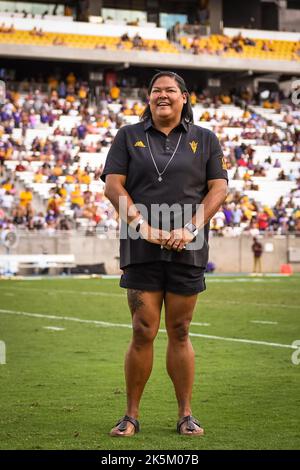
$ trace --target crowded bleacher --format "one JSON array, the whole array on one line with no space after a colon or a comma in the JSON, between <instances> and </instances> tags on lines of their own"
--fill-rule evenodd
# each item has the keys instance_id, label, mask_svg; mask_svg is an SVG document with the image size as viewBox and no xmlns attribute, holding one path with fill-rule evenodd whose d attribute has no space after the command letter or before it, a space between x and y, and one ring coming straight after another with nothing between
<instances>
[{"instance_id":1,"label":"crowded bleacher","mask_svg":"<svg viewBox=\"0 0 300 470\"><path fill-rule=\"evenodd\" d=\"M125 86L121 79L110 84L102 82L97 91L87 78L82 79L70 68L67 73L50 75L41 82L29 70L28 77L12 83L8 80L6 94L0 105L0 230L13 229L52 233L82 229L88 234L105 233L111 229L118 230L118 217L109 201L104 196L101 175L109 148L119 128L138 121L147 101L146 83ZM87 1L52 5L15 2L0 2L0 47L3 58L9 54L24 59L24 51L31 51L30 60L37 60L50 49L57 51L60 60L85 60L90 56L105 69L99 58L120 68L120 57L126 57L125 68L144 60L143 66L188 66L184 75L192 68L215 70L225 68L227 74L233 67L250 75L265 68L277 76L265 79L278 81L278 67L290 67L290 73L299 71L300 42L297 30L283 28L287 17L282 6L278 6L278 20L282 27L274 31L263 28L263 16L256 18L245 14L246 25L223 24L222 15L226 17L226 4L216 13L209 1L195 2L194 8L173 7L168 1L169 14L157 5L157 13L113 8L103 2L102 8L91 13ZM261 232L273 234L300 233L300 113L289 92L266 90L255 95L254 76L252 86L237 84L236 89L219 83L217 91L207 84L214 74L206 75L206 87L196 83L190 94L195 124L213 130L220 140L224 154L224 163L228 169L230 193L225 203L211 221L212 234L219 236L237 236L244 232L253 235ZM290 10L289 20L292 25L296 10Z\"/></svg>"},{"instance_id":2,"label":"crowded bleacher","mask_svg":"<svg viewBox=\"0 0 300 470\"><path fill-rule=\"evenodd\" d=\"M100 178L107 153L118 128L125 124L137 122L146 104L142 99L130 99L117 84L100 90L97 104L91 104L89 97L89 85L70 72L62 81L50 75L46 92L24 81L17 87L8 88L5 101L0 108L0 160L1 164L0 197L0 229L16 228L28 231L45 231L48 235L60 230L84 229L87 234L104 233L110 229L118 229L118 218L113 208L103 193L103 185ZM290 102L282 102L279 94L265 98L253 96L250 89L244 89L235 95L229 92L213 95L207 90L191 92L195 124L212 129L220 139L230 179L230 193L225 204L211 220L212 233L219 236L236 236L244 232L254 235L260 232L273 234L300 233L300 111Z\"/></svg>"}]
</instances>

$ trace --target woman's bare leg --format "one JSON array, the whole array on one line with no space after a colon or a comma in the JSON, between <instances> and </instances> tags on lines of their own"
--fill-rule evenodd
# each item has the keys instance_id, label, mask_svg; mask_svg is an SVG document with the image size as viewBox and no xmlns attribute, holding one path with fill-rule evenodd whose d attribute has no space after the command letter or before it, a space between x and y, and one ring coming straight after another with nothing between
<instances>
[{"instance_id":1,"label":"woman's bare leg","mask_svg":"<svg viewBox=\"0 0 300 470\"><path fill-rule=\"evenodd\" d=\"M168 336L167 363L167 369L174 386L178 404L179 419L192 414L191 407L192 390L194 379L194 351L189 336L189 328L197 298L197 295L185 296L167 292L165 296L166 325ZM197 426L197 431L192 432L198 434L203 434L203 429ZM182 428L186 427L183 423Z\"/></svg>"},{"instance_id":2,"label":"woman's bare leg","mask_svg":"<svg viewBox=\"0 0 300 470\"><path fill-rule=\"evenodd\" d=\"M126 415L137 418L139 413L139 406L143 391L152 371L153 361L153 342L157 334L159 327L161 310L164 293L160 291L151 292L138 290L128 289L127 292L129 305L132 317L133 333L132 340L126 355L125 364L125 373L127 397L127 404ZM111 430L115 434L131 434L133 425L128 422L126 431L122 432Z\"/></svg>"}]
</instances>

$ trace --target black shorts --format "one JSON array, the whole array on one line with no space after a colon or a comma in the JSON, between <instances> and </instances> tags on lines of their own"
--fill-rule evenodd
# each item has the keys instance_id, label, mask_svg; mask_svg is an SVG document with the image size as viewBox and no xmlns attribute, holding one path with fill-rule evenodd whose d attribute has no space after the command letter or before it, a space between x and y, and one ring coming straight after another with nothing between
<instances>
[{"instance_id":1,"label":"black shorts","mask_svg":"<svg viewBox=\"0 0 300 470\"><path fill-rule=\"evenodd\" d=\"M148 291L166 291L183 295L192 295L204 291L206 288L204 274L206 268L179 263L163 261L158 261L149 263L133 264L124 268L120 281L120 287Z\"/></svg>"}]
</instances>

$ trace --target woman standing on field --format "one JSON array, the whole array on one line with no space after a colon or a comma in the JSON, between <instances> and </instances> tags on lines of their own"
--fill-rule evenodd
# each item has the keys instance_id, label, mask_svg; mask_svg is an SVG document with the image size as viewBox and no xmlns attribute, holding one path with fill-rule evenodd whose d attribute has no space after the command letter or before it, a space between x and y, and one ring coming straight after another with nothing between
<instances>
[{"instance_id":1,"label":"woman standing on field","mask_svg":"<svg viewBox=\"0 0 300 470\"><path fill-rule=\"evenodd\" d=\"M127 396L127 407L124 415L111 430L111 437L132 436L139 431L139 406L143 391L151 373L153 361L153 343L159 328L161 312L164 303L165 319L168 337L167 358L167 371L173 383L178 405L177 432L184 435L202 436L204 432L203 427L192 415L191 401L194 378L194 352L189 336L189 328L198 296L205 288L204 273L208 258L208 223L227 196L227 174L221 148L217 138L212 132L193 124L193 116L187 89L183 79L174 72L166 71L154 75L149 86L149 103L139 123L122 127L115 138L108 155L102 178L106 183L105 193L125 222L128 236L120 239L120 263L123 273L119 286L127 289L128 302L132 317L133 336L125 359L125 372ZM160 208L158 215L154 210L158 204ZM120 198L127 203L124 210Z\"/></svg>"}]
</instances>

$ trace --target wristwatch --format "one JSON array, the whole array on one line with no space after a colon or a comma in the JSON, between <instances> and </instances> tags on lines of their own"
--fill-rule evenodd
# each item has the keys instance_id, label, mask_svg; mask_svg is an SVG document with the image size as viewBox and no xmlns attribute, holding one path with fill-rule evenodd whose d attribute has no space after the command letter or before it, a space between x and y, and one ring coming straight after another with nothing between
<instances>
[{"instance_id":1,"label":"wristwatch","mask_svg":"<svg viewBox=\"0 0 300 470\"><path fill-rule=\"evenodd\" d=\"M139 232L140 230L141 225L146 221L142 218L141 217L138 221L138 222L135 228L136 232Z\"/></svg>"},{"instance_id":2,"label":"wristwatch","mask_svg":"<svg viewBox=\"0 0 300 470\"><path fill-rule=\"evenodd\" d=\"M198 232L199 232L197 228L194 224L190 223L188 223L183 227L185 228L192 234L194 235L194 239L198 234Z\"/></svg>"}]
</instances>

